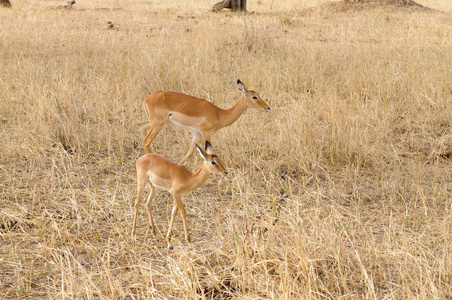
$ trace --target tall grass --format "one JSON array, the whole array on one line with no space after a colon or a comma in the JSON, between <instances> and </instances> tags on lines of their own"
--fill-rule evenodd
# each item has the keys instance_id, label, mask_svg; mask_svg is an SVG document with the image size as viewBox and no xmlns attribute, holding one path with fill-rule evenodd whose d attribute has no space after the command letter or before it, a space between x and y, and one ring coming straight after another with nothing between
<instances>
[{"instance_id":1,"label":"tall grass","mask_svg":"<svg viewBox=\"0 0 452 300\"><path fill-rule=\"evenodd\" d=\"M452 194L451 190L452 116L452 26L448 1L434 2L444 13L405 8L383 7L370 10L349 10L307 1L258 1L249 4L254 14L209 13L209 1L147 1L139 2L108 1L78 2L73 10L56 9L57 1L23 1L14 1L12 9L0 9L0 189L0 296L7 299L26 298L151 298L346 299L446 299L452 296ZM146 119L141 100L155 90L172 90L204 98L223 108L229 107L241 96L234 83L238 78L255 91L273 108L269 114L249 110L234 124L213 135L213 145L231 173L227 180L214 179L185 198L193 244L184 243L180 216L175 220L173 252L150 237L144 207L140 212L136 238L130 236L136 185L134 163L143 152L137 123ZM173 126L166 126L151 146L154 151L177 161L185 154L192 134ZM165 236L172 203L169 194L160 191L154 213L159 237ZM201 162L198 158L189 160L187 167L195 170Z\"/></svg>"}]
</instances>

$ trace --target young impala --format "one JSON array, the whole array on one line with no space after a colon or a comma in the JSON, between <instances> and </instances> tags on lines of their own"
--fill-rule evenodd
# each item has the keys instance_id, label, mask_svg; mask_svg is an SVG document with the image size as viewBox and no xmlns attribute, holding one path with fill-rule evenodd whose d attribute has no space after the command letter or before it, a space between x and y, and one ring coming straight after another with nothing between
<instances>
[{"instance_id":1,"label":"young impala","mask_svg":"<svg viewBox=\"0 0 452 300\"><path fill-rule=\"evenodd\" d=\"M212 154L212 148L209 142L206 142L207 153L197 145L195 145L201 155L204 159L204 162L197 172L192 173L183 166L171 162L162 156L157 154L152 153L143 155L138 159L136 164L137 172L137 196L135 204L135 210L132 233L133 236L135 233L138 211L141 200L141 194L148 181L151 183L151 190L146 200L147 209L150 225L152 229L152 234L155 235L155 227L152 215L152 207L157 188L165 189L170 192L174 199L171 218L166 238L168 242L168 248L173 249L170 240L173 223L178 210L180 210L184 227L186 241L190 242L186 220L186 211L182 202L182 197L190 192L203 185L211 173L227 176L227 173L220 160L215 154Z\"/></svg>"},{"instance_id":2,"label":"young impala","mask_svg":"<svg viewBox=\"0 0 452 300\"><path fill-rule=\"evenodd\" d=\"M177 125L195 132L187 154L178 164L182 164L193 155L196 143L202 138L206 141L211 142L211 134L222 128L230 125L236 121L248 108L255 108L267 112L271 110L267 105L258 95L255 91L248 90L240 80L237 81L238 88L243 94L237 102L229 109L221 109L208 101L183 94L172 92L159 91L153 93L144 99L143 105L149 118L150 129L143 140L144 148L146 153L151 153L150 145L166 123L170 121Z\"/></svg>"}]
</instances>

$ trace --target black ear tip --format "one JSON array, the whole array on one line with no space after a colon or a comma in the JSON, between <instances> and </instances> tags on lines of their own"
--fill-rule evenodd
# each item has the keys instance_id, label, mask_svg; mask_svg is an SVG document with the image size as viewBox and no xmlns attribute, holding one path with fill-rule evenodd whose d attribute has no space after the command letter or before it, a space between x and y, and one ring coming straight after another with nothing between
<instances>
[{"instance_id":1,"label":"black ear tip","mask_svg":"<svg viewBox=\"0 0 452 300\"><path fill-rule=\"evenodd\" d=\"M238 78L237 83L238 84L242 84L242 83Z\"/></svg>"},{"instance_id":2,"label":"black ear tip","mask_svg":"<svg viewBox=\"0 0 452 300\"><path fill-rule=\"evenodd\" d=\"M207 150L207 148L212 146L210 142L208 141L206 141L205 146L205 150Z\"/></svg>"}]
</instances>

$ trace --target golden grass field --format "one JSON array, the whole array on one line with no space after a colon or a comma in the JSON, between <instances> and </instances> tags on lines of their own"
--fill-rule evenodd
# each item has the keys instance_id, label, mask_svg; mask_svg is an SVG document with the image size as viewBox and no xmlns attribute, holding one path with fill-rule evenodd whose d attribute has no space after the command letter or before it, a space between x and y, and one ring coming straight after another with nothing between
<instances>
[{"instance_id":1,"label":"golden grass field","mask_svg":"<svg viewBox=\"0 0 452 300\"><path fill-rule=\"evenodd\" d=\"M12 9L0 8L0 299L452 299L452 1L417 1L440 11L388 5L330 3L321 0L247 1L250 14L212 13L209 8L217 1L167 0L157 1L79 0L72 10L57 8L67 1L12 0ZM181 218L178 214L173 231L174 250L168 250L164 241L172 206L170 193L159 191L154 213L160 243L151 238L144 203L140 210L136 237L130 237L136 189L135 161L143 152L138 123L147 119L141 104L144 97L157 90L173 90L206 99L226 109L241 97L236 85L237 78L259 93L272 109L269 114L249 109L236 123L214 134L212 141L230 174L224 180L211 176L207 183L184 198L193 243L185 243ZM186 153L192 134L171 124L165 127L152 145L152 150L177 162ZM198 154L189 160L186 167L193 171L202 164Z\"/></svg>"}]
</instances>

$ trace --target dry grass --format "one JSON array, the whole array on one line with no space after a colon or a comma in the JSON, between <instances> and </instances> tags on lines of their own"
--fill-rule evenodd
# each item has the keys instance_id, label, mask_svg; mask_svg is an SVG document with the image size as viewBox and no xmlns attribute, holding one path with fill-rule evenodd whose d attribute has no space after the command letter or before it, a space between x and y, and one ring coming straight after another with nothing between
<instances>
[{"instance_id":1,"label":"dry grass","mask_svg":"<svg viewBox=\"0 0 452 300\"><path fill-rule=\"evenodd\" d=\"M8 299L64 298L149 299L213 298L286 299L452 299L452 124L452 22L450 1L418 1L446 12L438 13L409 8L382 7L369 10L338 9L338 5L318 8L322 1L248 1L253 15L208 12L212 1L106 1L79 1L73 10L52 9L62 2L17 0L11 9L0 9L0 297ZM205 98L223 107L230 107L240 95L234 83L239 78L262 95L273 109L269 115L250 110L233 125L213 135L214 145L231 173L222 183L210 178L207 184L185 198L193 244L185 244L180 216L175 225L173 252L150 238L144 206L140 213L137 238L130 237L135 191L134 161L143 153L137 123L146 119L141 104L143 97L158 89L173 90ZM168 125L154 142L152 149L177 161L186 153L191 134ZM154 215L160 237L165 235L172 203L169 194L160 191ZM198 168L200 160L191 158L188 168Z\"/></svg>"}]
</instances>

